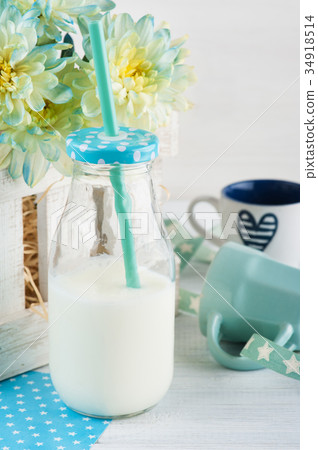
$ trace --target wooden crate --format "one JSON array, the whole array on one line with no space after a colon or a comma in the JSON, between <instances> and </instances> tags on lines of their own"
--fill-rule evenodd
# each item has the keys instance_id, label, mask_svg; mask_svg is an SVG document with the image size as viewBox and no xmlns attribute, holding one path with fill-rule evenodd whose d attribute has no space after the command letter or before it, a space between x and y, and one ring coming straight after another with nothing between
<instances>
[{"instance_id":1,"label":"wooden crate","mask_svg":"<svg viewBox=\"0 0 318 450\"><path fill-rule=\"evenodd\" d=\"M22 180L12 180L5 169L0 172L0 302L0 380L38 367L48 362L47 327L47 322L37 314L25 308L25 296L24 275L22 198L32 194L41 195L50 184L61 179L61 175L52 168L38 185L32 189L25 185ZM47 269L48 251L52 236L51 218L52 212L59 210L65 203L69 185L70 179L66 178L56 184L52 188L38 205L38 224L39 266L40 288L43 298L47 301Z\"/></svg>"},{"instance_id":2,"label":"wooden crate","mask_svg":"<svg viewBox=\"0 0 318 450\"><path fill-rule=\"evenodd\" d=\"M22 179L12 180L5 169L0 172L0 380L34 369L48 363L47 321L25 307L25 296L24 275L22 198L35 193L39 199L44 191L53 183L58 181L48 192L38 205L37 211L38 217L39 286L43 299L47 302L47 273L49 249L56 223L56 218L60 216L66 201L70 182L70 178L65 178L60 182L61 176L55 169L51 168L43 179L32 189L25 185ZM178 113L173 113L170 126L158 130L158 135L160 142L160 156L154 168L154 184L160 201L161 196L162 172L162 160L177 153L178 143Z\"/></svg>"}]
</instances>

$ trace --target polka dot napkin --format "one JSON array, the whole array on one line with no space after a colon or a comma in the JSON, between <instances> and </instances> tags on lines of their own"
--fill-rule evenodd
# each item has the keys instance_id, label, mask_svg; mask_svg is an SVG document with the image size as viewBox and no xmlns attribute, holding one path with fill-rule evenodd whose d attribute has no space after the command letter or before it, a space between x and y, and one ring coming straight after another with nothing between
<instances>
[{"instance_id":1,"label":"polka dot napkin","mask_svg":"<svg viewBox=\"0 0 318 450\"><path fill-rule=\"evenodd\" d=\"M109 424L110 420L95 419L81 415L71 410L62 402L54 388L49 374L32 371L1 382L0 387L0 450L29 450L41 448L47 450L67 450L71 449L86 450L93 445Z\"/></svg>"}]
</instances>

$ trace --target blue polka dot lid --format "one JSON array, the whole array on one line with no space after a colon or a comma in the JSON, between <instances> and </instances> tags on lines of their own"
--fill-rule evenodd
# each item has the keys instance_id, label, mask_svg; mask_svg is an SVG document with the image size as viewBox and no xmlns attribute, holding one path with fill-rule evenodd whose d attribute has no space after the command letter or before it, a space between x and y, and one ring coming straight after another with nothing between
<instances>
[{"instance_id":1,"label":"blue polka dot lid","mask_svg":"<svg viewBox=\"0 0 318 450\"><path fill-rule=\"evenodd\" d=\"M87 128L76 131L68 135L66 142L66 149L68 156L77 161L93 164L112 164L116 163L125 164L132 164L150 161L158 156L158 146L159 142L157 136L147 131L129 127L120 127L118 136L112 137L106 136L102 127L100 128Z\"/></svg>"}]
</instances>

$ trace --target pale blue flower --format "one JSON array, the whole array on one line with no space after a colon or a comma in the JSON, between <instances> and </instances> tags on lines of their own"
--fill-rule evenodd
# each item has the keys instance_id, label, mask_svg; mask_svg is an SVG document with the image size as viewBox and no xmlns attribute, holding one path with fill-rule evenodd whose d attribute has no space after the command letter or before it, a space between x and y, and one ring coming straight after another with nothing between
<instances>
[{"instance_id":1,"label":"pale blue flower","mask_svg":"<svg viewBox=\"0 0 318 450\"><path fill-rule=\"evenodd\" d=\"M65 138L73 131L85 126L83 115L80 106L80 100L76 94L71 100L63 104L56 104L46 99L44 109L38 112L26 106L23 122L18 127L1 124L0 129L0 169L7 168L11 177L15 179L23 176L26 183L32 187L42 179L51 164L64 175L72 175L72 161L66 154ZM69 85L71 80L70 75L78 72L73 63L68 65L57 75L64 85Z\"/></svg>"},{"instance_id":2,"label":"pale blue flower","mask_svg":"<svg viewBox=\"0 0 318 450\"><path fill-rule=\"evenodd\" d=\"M40 112L35 112L29 109L26 112L25 118L22 124L18 127L5 127L0 135L0 169L7 168L10 175L14 180L22 175L26 183L32 187L41 180L47 171L51 163L62 173L66 175L70 175L72 170L72 163L65 151L65 139L68 134L77 129L83 127L83 118L80 110L77 106L76 100L72 100L66 104L60 105L47 101L44 109Z\"/></svg>"},{"instance_id":3,"label":"pale blue flower","mask_svg":"<svg viewBox=\"0 0 318 450\"><path fill-rule=\"evenodd\" d=\"M25 107L27 106L34 111L40 111L44 108L46 100L59 104L67 102L72 98L72 92L69 87L60 83L56 74L65 67L68 61L73 59L59 57L60 49L68 48L70 44L52 44L41 46L36 46L37 40L35 25L39 19L32 19L21 15L20 11L12 4L4 8L0 15L0 117L7 125L16 126L22 123L25 115Z\"/></svg>"},{"instance_id":4,"label":"pale blue flower","mask_svg":"<svg viewBox=\"0 0 318 450\"><path fill-rule=\"evenodd\" d=\"M59 42L62 37L62 31L70 33L75 33L74 20L79 14L84 14L88 17L99 13L108 11L115 7L115 4L110 0L22 0L12 0L22 13L26 13L28 17L38 17L39 21L36 28L40 44L47 43L54 41Z\"/></svg>"}]
</instances>

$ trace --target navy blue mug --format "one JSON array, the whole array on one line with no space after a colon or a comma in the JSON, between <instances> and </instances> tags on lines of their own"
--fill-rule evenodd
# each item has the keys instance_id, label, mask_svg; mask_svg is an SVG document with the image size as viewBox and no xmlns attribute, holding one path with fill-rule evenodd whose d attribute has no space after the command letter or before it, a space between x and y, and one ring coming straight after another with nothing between
<instances>
[{"instance_id":1,"label":"navy blue mug","mask_svg":"<svg viewBox=\"0 0 318 450\"><path fill-rule=\"evenodd\" d=\"M190 205L190 221L193 227L204 237L211 236L212 242L220 246L229 241L240 243L264 252L274 259L288 265L299 267L299 229L300 199L300 184L291 181L258 179L238 182L229 185L222 189L220 199L209 196L202 196L195 199ZM200 219L200 212L206 220L208 211L201 208L199 213L194 212L195 206L199 203L208 203L214 207L221 216L221 228L217 233L216 229L208 230Z\"/></svg>"}]
</instances>

